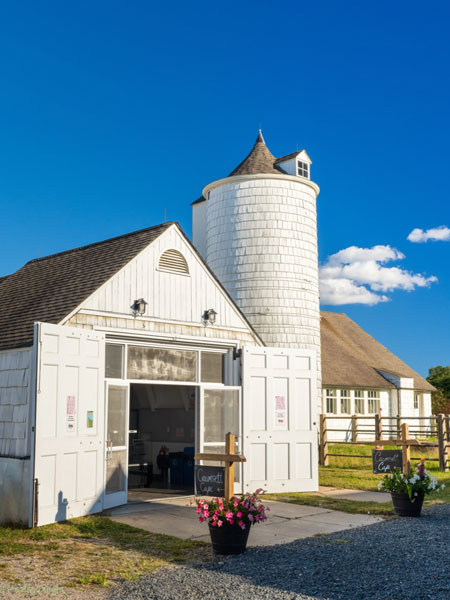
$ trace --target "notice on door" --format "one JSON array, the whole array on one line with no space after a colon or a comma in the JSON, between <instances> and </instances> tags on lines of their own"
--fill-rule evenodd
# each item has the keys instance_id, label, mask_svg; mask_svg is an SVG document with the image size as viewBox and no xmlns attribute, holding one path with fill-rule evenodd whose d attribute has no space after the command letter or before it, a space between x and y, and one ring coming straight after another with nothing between
<instances>
[{"instance_id":1,"label":"notice on door","mask_svg":"<svg viewBox=\"0 0 450 600\"><path fill-rule=\"evenodd\" d=\"M275 397L275 429L287 429L287 405L285 396L280 395Z\"/></svg>"},{"instance_id":2,"label":"notice on door","mask_svg":"<svg viewBox=\"0 0 450 600\"><path fill-rule=\"evenodd\" d=\"M71 395L66 397L66 432L75 432L76 428L76 399L74 395Z\"/></svg>"}]
</instances>

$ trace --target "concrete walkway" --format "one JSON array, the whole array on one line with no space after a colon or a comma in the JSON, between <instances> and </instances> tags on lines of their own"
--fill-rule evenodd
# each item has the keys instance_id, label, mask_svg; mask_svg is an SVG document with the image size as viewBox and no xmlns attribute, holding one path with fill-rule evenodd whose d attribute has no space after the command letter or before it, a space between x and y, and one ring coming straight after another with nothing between
<instances>
[{"instance_id":1,"label":"concrete walkway","mask_svg":"<svg viewBox=\"0 0 450 600\"><path fill-rule=\"evenodd\" d=\"M372 524L382 521L380 517L369 515L352 514L315 507L270 501L265 503L270 507L269 518L267 522L253 527L249 540L249 546L267 546L292 542L298 539L310 537L321 534L327 534ZM113 520L155 533L170 535L184 539L194 539L209 542L210 538L207 525L198 522L194 506L189 504L189 498L178 498L174 499L131 504L109 510L104 513Z\"/></svg>"},{"instance_id":2,"label":"concrete walkway","mask_svg":"<svg viewBox=\"0 0 450 600\"><path fill-rule=\"evenodd\" d=\"M384 503L392 501L390 493L349 489L343 489L326 486L320 486L318 494L325 497L329 497L359 501Z\"/></svg>"}]
</instances>

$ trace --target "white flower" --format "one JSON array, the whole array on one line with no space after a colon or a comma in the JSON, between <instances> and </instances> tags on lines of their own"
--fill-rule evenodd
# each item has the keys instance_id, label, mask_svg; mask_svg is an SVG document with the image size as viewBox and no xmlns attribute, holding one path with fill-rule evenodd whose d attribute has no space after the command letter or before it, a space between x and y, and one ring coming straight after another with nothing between
<instances>
[{"instance_id":1,"label":"white flower","mask_svg":"<svg viewBox=\"0 0 450 600\"><path fill-rule=\"evenodd\" d=\"M445 484L442 484L441 487L441 489L444 489L446 487Z\"/></svg>"}]
</instances>

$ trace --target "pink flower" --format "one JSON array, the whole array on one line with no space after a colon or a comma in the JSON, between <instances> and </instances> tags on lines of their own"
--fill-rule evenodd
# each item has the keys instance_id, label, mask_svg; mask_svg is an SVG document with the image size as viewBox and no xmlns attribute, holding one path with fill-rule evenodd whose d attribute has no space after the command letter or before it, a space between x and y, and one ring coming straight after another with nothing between
<instances>
[{"instance_id":1,"label":"pink flower","mask_svg":"<svg viewBox=\"0 0 450 600\"><path fill-rule=\"evenodd\" d=\"M233 518L233 513L231 511L227 511L225 515L227 519L229 519Z\"/></svg>"},{"instance_id":2,"label":"pink flower","mask_svg":"<svg viewBox=\"0 0 450 600\"><path fill-rule=\"evenodd\" d=\"M239 518L243 517L242 516L242 512L240 511L239 511L236 513L236 517Z\"/></svg>"},{"instance_id":3,"label":"pink flower","mask_svg":"<svg viewBox=\"0 0 450 600\"><path fill-rule=\"evenodd\" d=\"M236 507L238 507L238 503L239 504L236 500L234 503L233 501L233 506Z\"/></svg>"},{"instance_id":4,"label":"pink flower","mask_svg":"<svg viewBox=\"0 0 450 600\"><path fill-rule=\"evenodd\" d=\"M243 520L239 521L238 525L240 526L242 530L245 530L246 527L243 521L241 521Z\"/></svg>"},{"instance_id":5,"label":"pink flower","mask_svg":"<svg viewBox=\"0 0 450 600\"><path fill-rule=\"evenodd\" d=\"M219 520L217 523L217 526L220 527L223 525L223 521Z\"/></svg>"},{"instance_id":6,"label":"pink flower","mask_svg":"<svg viewBox=\"0 0 450 600\"><path fill-rule=\"evenodd\" d=\"M201 516L199 516L199 521L202 522L204 521L204 518Z\"/></svg>"}]
</instances>

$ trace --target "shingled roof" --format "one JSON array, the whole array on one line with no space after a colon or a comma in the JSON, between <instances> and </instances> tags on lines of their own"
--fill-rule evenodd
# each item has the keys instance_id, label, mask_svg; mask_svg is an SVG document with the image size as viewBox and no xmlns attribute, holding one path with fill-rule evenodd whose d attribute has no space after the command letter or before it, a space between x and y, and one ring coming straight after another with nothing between
<instances>
[{"instance_id":1,"label":"shingled roof","mask_svg":"<svg viewBox=\"0 0 450 600\"><path fill-rule=\"evenodd\" d=\"M378 372L382 371L414 379L414 389L424 391L436 391L432 385L361 328L345 314L321 311L322 386L343 386L347 387L388 389L396 387Z\"/></svg>"},{"instance_id":2,"label":"shingled roof","mask_svg":"<svg viewBox=\"0 0 450 600\"><path fill-rule=\"evenodd\" d=\"M278 175L283 174L283 171L275 166L276 157L274 157L266 145L261 132L261 130L252 149L246 158L231 172L229 176L255 174L273 173Z\"/></svg>"},{"instance_id":3,"label":"shingled roof","mask_svg":"<svg viewBox=\"0 0 450 600\"><path fill-rule=\"evenodd\" d=\"M135 256L158 237L173 224L169 222L103 241L30 261L15 273L0 280L0 350L16 348L31 345L33 341L33 324L37 321L52 323L58 323Z\"/></svg>"}]
</instances>

